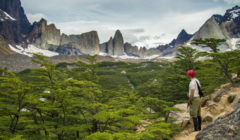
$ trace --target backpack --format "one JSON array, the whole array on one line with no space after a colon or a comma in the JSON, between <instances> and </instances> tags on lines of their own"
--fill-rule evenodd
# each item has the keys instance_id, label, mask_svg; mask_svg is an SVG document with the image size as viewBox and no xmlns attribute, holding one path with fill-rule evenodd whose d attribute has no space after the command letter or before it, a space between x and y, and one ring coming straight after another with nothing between
<instances>
[{"instance_id":1,"label":"backpack","mask_svg":"<svg viewBox=\"0 0 240 140\"><path fill-rule=\"evenodd\" d=\"M204 95L201 88L200 87L197 81L196 81L199 93L199 96L201 97L205 96Z\"/></svg>"}]
</instances>

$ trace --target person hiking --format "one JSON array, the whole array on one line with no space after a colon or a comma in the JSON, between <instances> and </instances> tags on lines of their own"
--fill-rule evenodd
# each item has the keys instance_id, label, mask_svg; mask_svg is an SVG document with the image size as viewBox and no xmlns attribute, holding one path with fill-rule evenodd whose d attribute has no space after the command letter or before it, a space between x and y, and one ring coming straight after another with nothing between
<instances>
[{"instance_id":1,"label":"person hiking","mask_svg":"<svg viewBox=\"0 0 240 140\"><path fill-rule=\"evenodd\" d=\"M201 117L201 101L199 92L201 89L200 90L201 85L199 81L195 76L195 73L197 73L193 70L188 70L187 73L191 80L189 86L188 100L188 104L190 108L190 115L193 121L194 125L194 130L196 131L200 131L201 129L202 118Z\"/></svg>"}]
</instances>

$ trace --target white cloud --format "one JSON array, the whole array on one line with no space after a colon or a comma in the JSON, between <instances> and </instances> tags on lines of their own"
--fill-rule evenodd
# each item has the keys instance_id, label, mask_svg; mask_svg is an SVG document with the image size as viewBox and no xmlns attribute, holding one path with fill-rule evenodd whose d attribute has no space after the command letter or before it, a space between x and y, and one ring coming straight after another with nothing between
<instances>
[{"instance_id":1,"label":"white cloud","mask_svg":"<svg viewBox=\"0 0 240 140\"><path fill-rule=\"evenodd\" d=\"M225 2L233 4L240 4L240 0L224 0Z\"/></svg>"},{"instance_id":2,"label":"white cloud","mask_svg":"<svg viewBox=\"0 0 240 140\"><path fill-rule=\"evenodd\" d=\"M32 23L36 21L38 21L42 18L47 19L47 16L41 13L32 14L30 13L25 14L27 15L28 20Z\"/></svg>"},{"instance_id":3,"label":"white cloud","mask_svg":"<svg viewBox=\"0 0 240 140\"><path fill-rule=\"evenodd\" d=\"M218 2L222 1L230 4L240 4L240 0L214 0L212 1Z\"/></svg>"}]
</instances>

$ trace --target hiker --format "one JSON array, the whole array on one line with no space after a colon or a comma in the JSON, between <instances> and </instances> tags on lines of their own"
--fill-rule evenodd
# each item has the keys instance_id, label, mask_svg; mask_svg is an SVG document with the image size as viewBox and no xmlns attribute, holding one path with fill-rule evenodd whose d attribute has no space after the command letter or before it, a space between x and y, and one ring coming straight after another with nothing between
<instances>
[{"instance_id":1,"label":"hiker","mask_svg":"<svg viewBox=\"0 0 240 140\"><path fill-rule=\"evenodd\" d=\"M194 125L194 130L196 131L200 131L201 129L202 118L201 117L201 105L200 92L203 93L199 90L201 90L201 85L199 81L195 76L195 73L197 73L193 70L189 70L188 72L187 70L187 74L191 79L191 81L189 85L188 102L188 104L190 108L190 116L192 117Z\"/></svg>"}]
</instances>

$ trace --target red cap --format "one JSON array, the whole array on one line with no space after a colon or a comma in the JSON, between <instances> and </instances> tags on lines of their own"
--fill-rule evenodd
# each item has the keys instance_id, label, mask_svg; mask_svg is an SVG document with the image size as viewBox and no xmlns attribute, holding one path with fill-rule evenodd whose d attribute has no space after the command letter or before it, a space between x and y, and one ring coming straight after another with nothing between
<instances>
[{"instance_id":1,"label":"red cap","mask_svg":"<svg viewBox=\"0 0 240 140\"><path fill-rule=\"evenodd\" d=\"M187 75L193 78L194 76L195 78L195 73L197 73L193 70L188 70L187 73Z\"/></svg>"}]
</instances>

